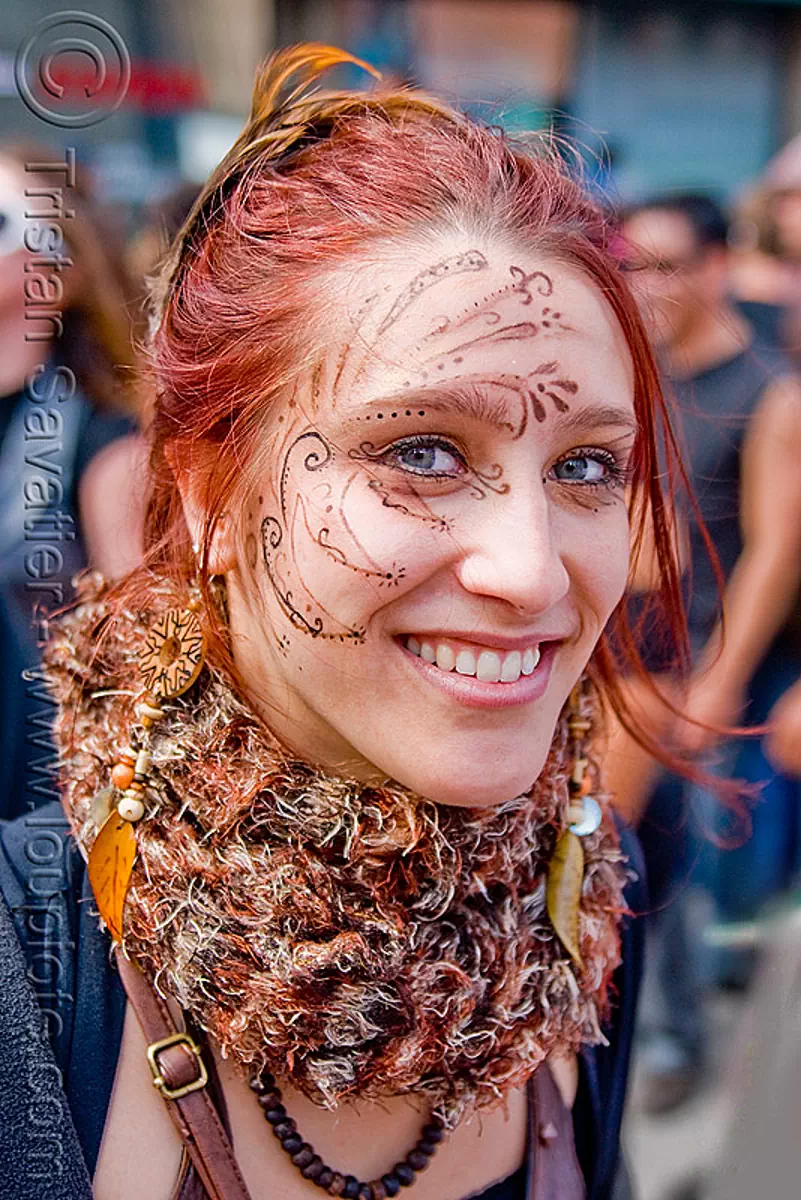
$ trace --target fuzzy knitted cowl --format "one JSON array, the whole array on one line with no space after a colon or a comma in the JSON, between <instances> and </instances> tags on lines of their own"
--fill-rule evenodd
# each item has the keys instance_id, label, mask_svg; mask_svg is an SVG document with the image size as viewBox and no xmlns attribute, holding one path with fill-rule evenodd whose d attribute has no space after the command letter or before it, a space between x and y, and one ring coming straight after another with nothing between
<instances>
[{"instance_id":1,"label":"fuzzy knitted cowl","mask_svg":"<svg viewBox=\"0 0 801 1200\"><path fill-rule=\"evenodd\" d=\"M545 905L547 866L564 823L570 761L565 718L560 721L546 766L528 794L485 810L438 805L389 780L379 788L331 775L288 755L218 669L207 666L188 694L164 704L167 716L154 727L145 817L136 827L138 853L124 914L124 951L251 1075L266 1067L326 1107L348 1098L425 1093L450 1125L475 1106L490 1104L525 1081L549 1053L600 1041L610 979L619 959L619 923L625 867L610 816L584 843L586 863L580 914L580 970L555 935ZM136 737L137 656L147 624L171 605L166 588L154 588L152 612L110 616L101 590L84 587L84 602L52 628L47 655L50 682L60 706L55 728L63 763L63 801L77 841L87 853L96 835L91 798L106 785L117 754Z\"/></svg>"}]
</instances>

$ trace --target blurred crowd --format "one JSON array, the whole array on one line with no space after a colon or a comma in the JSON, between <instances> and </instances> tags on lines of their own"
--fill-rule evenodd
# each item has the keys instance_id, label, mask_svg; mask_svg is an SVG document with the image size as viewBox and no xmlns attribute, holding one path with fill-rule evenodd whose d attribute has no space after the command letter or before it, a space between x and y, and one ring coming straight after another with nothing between
<instances>
[{"instance_id":1,"label":"blurred crowd","mask_svg":"<svg viewBox=\"0 0 801 1200\"><path fill-rule=\"evenodd\" d=\"M649 320L688 478L671 498L675 535L685 563L692 671L681 672L679 648L664 643L649 601L648 546L641 547L628 601L638 613L649 675L627 683L658 738L698 765L694 784L668 774L621 728L611 728L606 749L608 788L623 815L638 826L648 866L651 907L647 918L651 948L641 1020L638 1105L655 1115L686 1105L710 1072L704 998L710 989L749 990L778 913L791 908L801 875L801 350L801 142L798 138L726 207L704 192L668 192L618 211L619 253ZM70 181L68 221L63 194L71 163L52 148L0 146L0 734L0 818L16 816L55 796L53 760L36 672L45 613L69 603L74 573L88 564L114 579L140 559L146 498L141 485L148 403L145 345L147 282L192 203L195 190L189 183L138 217L124 239L91 195L86 171ZM758 1194L725 1187L729 1200ZM727 729L752 726L763 731L733 736ZM697 1196L724 1184L698 1182Z\"/></svg>"}]
</instances>

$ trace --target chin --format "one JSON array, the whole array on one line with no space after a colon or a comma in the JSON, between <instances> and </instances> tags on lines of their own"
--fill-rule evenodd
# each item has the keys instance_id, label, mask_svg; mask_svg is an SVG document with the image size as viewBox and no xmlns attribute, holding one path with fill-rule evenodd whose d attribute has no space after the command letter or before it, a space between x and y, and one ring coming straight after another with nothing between
<instances>
[{"instance_id":1,"label":"chin","mask_svg":"<svg viewBox=\"0 0 801 1200\"><path fill-rule=\"evenodd\" d=\"M535 758L529 746L525 755L509 756L510 762L501 764L497 759L490 763L477 762L469 771L461 764L454 764L453 769L444 774L442 762L424 774L416 770L413 778L408 776L399 781L434 802L450 806L470 808L489 808L514 799L530 790L543 768L547 756L548 748Z\"/></svg>"}]
</instances>

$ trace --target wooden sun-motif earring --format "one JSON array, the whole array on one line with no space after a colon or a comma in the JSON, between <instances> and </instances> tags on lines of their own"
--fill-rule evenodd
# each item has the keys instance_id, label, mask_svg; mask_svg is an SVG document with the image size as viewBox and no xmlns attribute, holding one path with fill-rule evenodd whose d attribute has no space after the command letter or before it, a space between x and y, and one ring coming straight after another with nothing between
<instances>
[{"instance_id":1,"label":"wooden sun-motif earring","mask_svg":"<svg viewBox=\"0 0 801 1200\"><path fill-rule=\"evenodd\" d=\"M144 817L146 781L151 764L150 736L152 728L165 715L161 702L177 697L189 689L199 676L205 658L205 640L197 613L200 607L199 597L194 594L186 608L169 610L158 618L147 632L138 662L144 689L134 708L139 728L134 730L134 746L124 748L119 754L111 772L111 787L104 788L93 800L93 818L99 830L89 854L87 871L101 917L116 941L121 941L123 908L136 855L135 824Z\"/></svg>"},{"instance_id":2,"label":"wooden sun-motif earring","mask_svg":"<svg viewBox=\"0 0 801 1200\"><path fill-rule=\"evenodd\" d=\"M555 932L577 966L582 967L579 943L579 915L585 863L581 839L597 831L602 821L602 810L596 798L589 793L591 785L587 773L588 762L584 752L593 724L580 710L585 686L583 681L574 688L569 701L568 730L573 757L573 765L568 785L567 827L559 837L550 863L546 891L547 908Z\"/></svg>"}]
</instances>

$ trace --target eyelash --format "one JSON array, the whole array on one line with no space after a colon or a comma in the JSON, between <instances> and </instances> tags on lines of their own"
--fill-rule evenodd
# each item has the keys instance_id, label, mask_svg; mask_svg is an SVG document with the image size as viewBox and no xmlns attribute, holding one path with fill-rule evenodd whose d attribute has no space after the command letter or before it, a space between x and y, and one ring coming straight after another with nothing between
<instances>
[{"instance_id":1,"label":"eyelash","mask_svg":"<svg viewBox=\"0 0 801 1200\"><path fill-rule=\"evenodd\" d=\"M596 447L576 447L558 459L552 466L551 471L563 463L571 460L584 458L590 461L601 463L606 469L607 474L603 480L595 481L578 482L574 481L575 486L593 490L606 489L613 490L624 487L630 480L630 471L626 462L613 452ZM564 483L568 481L558 480L555 482Z\"/></svg>"},{"instance_id":2,"label":"eyelash","mask_svg":"<svg viewBox=\"0 0 801 1200\"><path fill-rule=\"evenodd\" d=\"M442 437L422 434L409 436L394 443L379 455L375 457L396 469L420 478L444 480L458 478L452 472L428 472L424 470L415 470L401 465L396 459L405 451L416 448L442 449L458 460L465 472L469 471L464 455L454 443ZM606 469L605 479L597 481L572 481L573 486L596 491L600 489L613 490L624 487L629 480L630 474L624 462L613 452L596 447L576 447L558 459L551 468L551 472L561 464L572 459L584 458L602 464ZM571 481L555 480L570 487Z\"/></svg>"},{"instance_id":3,"label":"eyelash","mask_svg":"<svg viewBox=\"0 0 801 1200\"><path fill-rule=\"evenodd\" d=\"M469 471L464 455L454 443L442 437L422 434L420 435L411 435L394 443L389 447L378 457L396 469L420 478L435 479L451 479L458 478L451 472L429 472L422 470L418 471L401 465L398 461L392 462L393 457L398 457L405 451L418 448L425 449L442 449L458 460L464 472Z\"/></svg>"}]
</instances>

